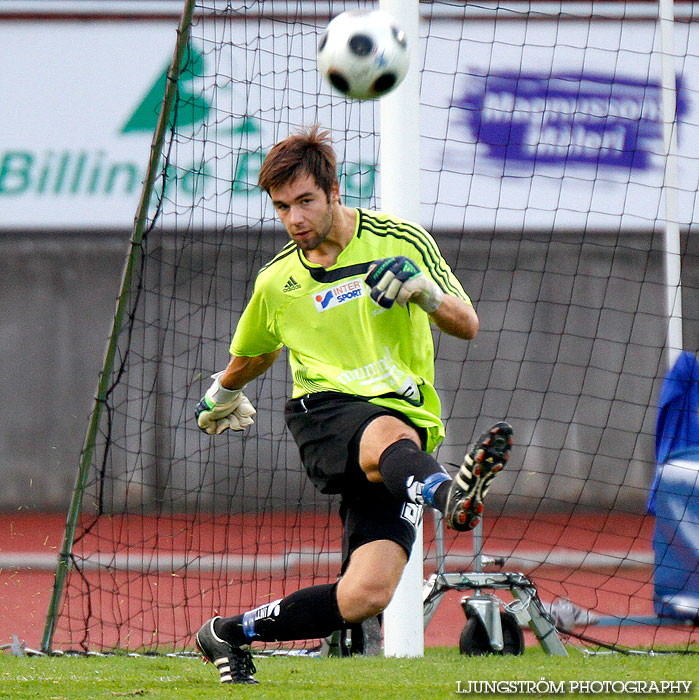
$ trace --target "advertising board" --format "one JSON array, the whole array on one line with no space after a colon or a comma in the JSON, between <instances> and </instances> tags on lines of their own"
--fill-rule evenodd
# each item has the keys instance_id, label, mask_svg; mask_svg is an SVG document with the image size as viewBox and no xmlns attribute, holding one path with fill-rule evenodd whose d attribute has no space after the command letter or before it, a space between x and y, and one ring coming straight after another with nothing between
<instances>
[{"instance_id":1,"label":"advertising board","mask_svg":"<svg viewBox=\"0 0 699 700\"><path fill-rule=\"evenodd\" d=\"M422 223L432 228L572 229L631 230L655 228L662 217L663 153L659 39L653 21L616 19L514 20L479 19L464 23L436 16L422 29L424 45L416 53L422 62ZM140 23L116 21L0 23L0 57L11 69L2 75L5 98L0 106L0 228L5 229L51 229L130 228L136 211L175 37L176 19ZM226 42L214 35L222 25L195 32L179 92L186 102L177 119L182 133L195 139L170 152L172 198L178 205L163 208L165 219L194 206L201 227L257 222L272 214L255 186L257 171L267 149L292 126L319 122L331 128L339 155L342 186L347 204L380 204L376 102L348 104L321 81L315 68L315 33L265 18L256 27L259 50L255 62L244 51L248 29L240 18L226 25ZM699 44L695 22L676 23L676 43L685 55L677 59L677 100L680 182L678 220L685 225L697 218L695 195L699 181L699 118L693 96L697 93Z\"/></svg>"}]
</instances>

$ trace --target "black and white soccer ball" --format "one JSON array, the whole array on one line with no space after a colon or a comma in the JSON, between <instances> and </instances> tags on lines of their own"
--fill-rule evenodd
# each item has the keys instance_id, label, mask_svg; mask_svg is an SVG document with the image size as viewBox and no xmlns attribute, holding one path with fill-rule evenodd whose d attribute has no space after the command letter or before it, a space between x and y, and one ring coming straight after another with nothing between
<instances>
[{"instance_id":1,"label":"black and white soccer ball","mask_svg":"<svg viewBox=\"0 0 699 700\"><path fill-rule=\"evenodd\" d=\"M405 34L389 13L381 10L351 10L334 17L320 39L317 56L318 68L332 86L348 97L361 100L381 97L396 88L406 75L409 65L409 52Z\"/></svg>"}]
</instances>

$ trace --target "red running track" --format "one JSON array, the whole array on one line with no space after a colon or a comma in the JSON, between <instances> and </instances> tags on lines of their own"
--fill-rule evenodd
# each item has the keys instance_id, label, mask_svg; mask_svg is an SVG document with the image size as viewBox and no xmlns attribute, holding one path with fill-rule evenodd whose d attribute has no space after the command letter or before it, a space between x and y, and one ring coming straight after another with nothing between
<instances>
[{"instance_id":1,"label":"red running track","mask_svg":"<svg viewBox=\"0 0 699 700\"><path fill-rule=\"evenodd\" d=\"M588 515L576 517L540 514L534 519L501 517L485 523L484 552L506 557L505 570L523 571L533 579L544 602L564 597L596 613L623 622L629 617L652 616L652 518L633 515ZM109 518L97 528L99 538L84 538L85 551L110 557L115 547L107 544L120 537L122 556L150 556L151 565L158 559L171 561L195 546L209 552L237 551L254 562L269 562L289 548L285 538L294 524L294 549L301 552L320 536L325 553L339 551L339 524L329 528L325 518L297 514L269 513L257 517L260 536L230 541L244 530L235 527L236 518L250 524L251 515L218 517L196 524L186 516L178 516L166 526L152 518ZM0 515L0 644L9 644L14 633L31 648L40 648L53 582L53 566L62 541L65 519L63 515L20 512ZM136 647L153 642L147 631L157 627L160 643L172 642L183 629L194 629L215 611L234 615L225 602L234 599L252 608L254 593L230 580L223 598L213 571L209 589L202 590L199 579L192 581L172 570L160 570L141 578L145 596L160 602L151 610L134 610L142 604L120 594L130 574L116 570L92 607L101 605L114 624L90 638L111 646L115 644ZM633 646L699 645L699 630L685 626L619 625L581 627L577 631L602 642ZM457 646L464 619L460 604L464 592L450 591L444 598L426 631L425 642L427 646ZM469 571L472 565L470 536L446 534L447 571ZM294 588L311 582L309 566L300 561L293 577ZM431 523L426 521L426 549L432 554ZM269 595L282 595L282 579L270 586ZM188 596L198 600L197 608L187 608L183 602ZM331 556L329 570L339 569L339 558ZM527 647L536 642L527 632ZM96 569L86 573L87 578L98 575ZM123 618L131 621L128 626L118 624ZM164 600L168 615L162 614Z\"/></svg>"}]
</instances>

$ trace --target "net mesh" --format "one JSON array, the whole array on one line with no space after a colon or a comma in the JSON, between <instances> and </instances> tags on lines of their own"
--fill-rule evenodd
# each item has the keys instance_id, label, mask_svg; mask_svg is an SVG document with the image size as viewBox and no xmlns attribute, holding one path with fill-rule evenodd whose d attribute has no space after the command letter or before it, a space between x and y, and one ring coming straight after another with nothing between
<instances>
[{"instance_id":1,"label":"net mesh","mask_svg":"<svg viewBox=\"0 0 699 700\"><path fill-rule=\"evenodd\" d=\"M411 56L422 68L422 219L474 302L482 328L470 344L437 333L437 379L448 433L437 455L444 464L460 462L467 444L492 423L507 418L516 431L512 458L491 489L483 531L483 553L504 559L504 568L529 573L549 607L565 599L601 620L584 634L607 643L691 648L697 641L693 628L662 624L653 614L653 521L645 509L655 467L654 446L658 394L667 366L663 220L659 40L653 18L615 9L606 17L565 13L532 2L520 11L506 6L435 2L422 5L421 41ZM245 433L210 438L196 427L192 408L210 384L209 374L225 366L229 341L258 271L288 239L256 185L258 168L272 144L297 129L317 122L330 129L338 156L342 200L349 206L380 206L377 171L379 122L377 102L352 102L331 91L315 70L316 44L330 16L301 2L230 2L198 2L137 268L134 275L84 498L69 575L53 640L54 648L191 650L194 631L213 614L231 615L313 583L334 581L339 573L341 536L336 500L316 492L307 480L281 414L290 386L284 357L245 390L257 409L256 424ZM687 74L696 61L694 24L677 22L682 185L679 194L685 347L697 347L697 250L691 226L699 172L681 136L691 133L693 88ZM472 537L445 533L445 559L437 563L432 514L426 518L425 569L469 570L475 563ZM448 595L427 631L427 643L457 644L452 600ZM332 15L368 3L332 2Z\"/></svg>"}]
</instances>

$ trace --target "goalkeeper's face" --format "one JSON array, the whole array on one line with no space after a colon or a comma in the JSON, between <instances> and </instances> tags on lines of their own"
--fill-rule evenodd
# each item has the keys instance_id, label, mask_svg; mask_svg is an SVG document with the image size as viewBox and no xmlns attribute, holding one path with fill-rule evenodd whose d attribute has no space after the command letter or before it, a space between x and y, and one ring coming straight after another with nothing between
<instances>
[{"instance_id":1,"label":"goalkeeper's face","mask_svg":"<svg viewBox=\"0 0 699 700\"><path fill-rule=\"evenodd\" d=\"M317 185L314 176L302 174L285 185L270 189L269 193L278 216L291 238L302 251L309 251L318 248L327 238L332 231L335 217L335 207L339 206L339 190L336 184L329 196Z\"/></svg>"}]
</instances>

